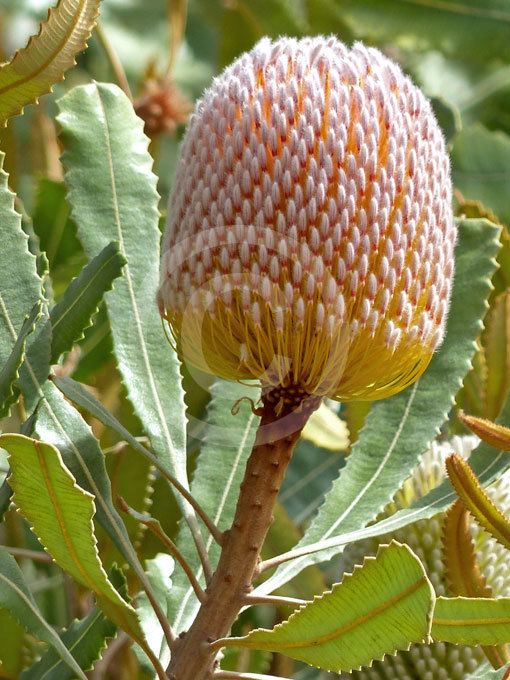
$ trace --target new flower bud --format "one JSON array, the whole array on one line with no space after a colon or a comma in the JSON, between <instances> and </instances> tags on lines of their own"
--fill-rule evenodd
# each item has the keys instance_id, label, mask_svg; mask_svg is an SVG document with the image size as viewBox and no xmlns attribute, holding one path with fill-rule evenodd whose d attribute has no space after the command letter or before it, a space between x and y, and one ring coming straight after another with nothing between
<instances>
[{"instance_id":1,"label":"new flower bud","mask_svg":"<svg viewBox=\"0 0 510 680\"><path fill-rule=\"evenodd\" d=\"M376 50L358 43L350 50L334 38L262 40L217 77L197 105L184 139L169 206L169 219L164 239L158 300L161 314L168 320L183 359L205 371L229 379L256 379L268 387L298 388L306 393L342 399L378 399L400 391L420 376L443 337L453 272L456 230L452 216L450 170L444 140L428 101L398 66Z\"/></svg>"}]
</instances>

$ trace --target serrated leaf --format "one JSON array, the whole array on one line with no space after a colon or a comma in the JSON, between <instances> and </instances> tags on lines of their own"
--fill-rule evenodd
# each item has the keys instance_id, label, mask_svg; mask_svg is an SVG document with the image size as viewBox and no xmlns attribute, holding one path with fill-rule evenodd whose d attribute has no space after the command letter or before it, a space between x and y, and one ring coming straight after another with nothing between
<instances>
[{"instance_id":1,"label":"serrated leaf","mask_svg":"<svg viewBox=\"0 0 510 680\"><path fill-rule=\"evenodd\" d=\"M510 642L510 598L471 598L459 597L453 598L439 597L436 601L432 623L431 635L434 640L471 646L504 644Z\"/></svg>"},{"instance_id":2,"label":"serrated leaf","mask_svg":"<svg viewBox=\"0 0 510 680\"><path fill-rule=\"evenodd\" d=\"M38 302L24 321L10 355L0 371L0 419L7 416L12 405L16 401L18 393L14 386L19 374L19 370L24 358L26 341L28 336L34 329L35 324L41 313L41 304Z\"/></svg>"},{"instance_id":3,"label":"serrated leaf","mask_svg":"<svg viewBox=\"0 0 510 680\"><path fill-rule=\"evenodd\" d=\"M62 298L52 309L50 313L50 319L52 330L51 363L55 363L63 352L69 351L72 347L83 335L83 330L89 326L105 292L111 289L114 281L121 273L125 260L121 254L117 243L113 242L105 247L82 271L69 285Z\"/></svg>"},{"instance_id":4,"label":"serrated leaf","mask_svg":"<svg viewBox=\"0 0 510 680\"><path fill-rule=\"evenodd\" d=\"M443 557L446 578L453 595L472 597L492 597L492 592L478 566L470 531L469 514L461 501L457 500L445 514L443 532Z\"/></svg>"},{"instance_id":5,"label":"serrated leaf","mask_svg":"<svg viewBox=\"0 0 510 680\"><path fill-rule=\"evenodd\" d=\"M66 631L61 635L61 640L79 663L81 668L86 671L92 669L96 661L100 659L108 640L114 636L117 630L116 625L106 618L101 610L95 606L84 619L73 621ZM43 654L42 658L20 675L21 680L72 680L73 676L56 654L54 650L50 648ZM125 579L121 571L114 567L111 571L111 582L121 593L124 598L127 592Z\"/></svg>"},{"instance_id":6,"label":"serrated leaf","mask_svg":"<svg viewBox=\"0 0 510 680\"><path fill-rule=\"evenodd\" d=\"M454 454L446 460L446 466L449 478L463 504L480 524L499 542L506 548L510 548L510 522L489 497L483 489L469 465L459 454Z\"/></svg>"},{"instance_id":7,"label":"serrated leaf","mask_svg":"<svg viewBox=\"0 0 510 680\"><path fill-rule=\"evenodd\" d=\"M235 402L248 394L256 401L259 392L227 381L218 381L211 388L211 400L207 409L206 424L199 456L191 487L194 497L199 498L202 507L220 530L229 528L233 519L238 495L247 460L252 448L259 419L252 411L248 403L239 401L239 410L235 416L230 411ZM174 576L172 589L168 594L168 605L175 628L179 632L188 628L198 609L198 602L194 592L182 571L178 569ZM181 521L176 543L193 570L197 578L203 582L203 572L192 543L188 526ZM221 551L209 535L206 544L211 562L215 566Z\"/></svg>"},{"instance_id":8,"label":"serrated leaf","mask_svg":"<svg viewBox=\"0 0 510 680\"><path fill-rule=\"evenodd\" d=\"M49 10L47 21L40 25L39 33L31 38L26 47L18 51L11 61L0 66L0 123L4 125L9 118L22 112L24 106L37 101L40 96L49 92L55 83L62 79L66 70L75 65L75 56L86 47L86 42L90 36L98 15L100 0L59 0L57 6Z\"/></svg>"},{"instance_id":9,"label":"serrated leaf","mask_svg":"<svg viewBox=\"0 0 510 680\"><path fill-rule=\"evenodd\" d=\"M56 447L61 455L65 465L83 490L87 491L94 496L97 507L97 518L131 566L146 591L149 586L145 574L122 521L112 502L110 481L107 475L102 451L90 428L77 411L64 397L51 381L46 381L44 386L38 385L40 400L35 422L34 433L43 441ZM163 668L157 667L158 676L163 677ZM153 666L157 666L157 659L152 658ZM148 655L152 654L149 648L145 648Z\"/></svg>"},{"instance_id":10,"label":"serrated leaf","mask_svg":"<svg viewBox=\"0 0 510 680\"><path fill-rule=\"evenodd\" d=\"M0 546L0 608L5 609L23 626L26 631L53 647L58 655L73 671L80 680L87 680L84 673L51 626L46 622L38 608L26 584L22 573L16 562L6 549Z\"/></svg>"},{"instance_id":11,"label":"serrated leaf","mask_svg":"<svg viewBox=\"0 0 510 680\"><path fill-rule=\"evenodd\" d=\"M375 558L367 558L363 564L333 588L300 608L288 619L271 630L258 629L241 638L228 639L228 644L278 652L322 669L338 672L357 669L398 650L407 650L413 642L425 642L428 638L435 596L421 563L407 546L394 543L380 548Z\"/></svg>"},{"instance_id":12,"label":"serrated leaf","mask_svg":"<svg viewBox=\"0 0 510 680\"><path fill-rule=\"evenodd\" d=\"M349 439L346 423L323 402L318 409L312 413L301 434L302 438L311 442L319 447L334 451L344 451L349 446Z\"/></svg>"},{"instance_id":13,"label":"serrated leaf","mask_svg":"<svg viewBox=\"0 0 510 680\"><path fill-rule=\"evenodd\" d=\"M469 513L461 501L457 500L445 514L442 539L443 547L443 560L445 568L445 574L450 590L450 594L458 596L491 598L493 593L478 565L473 541L471 535L470 528ZM510 656L506 645L492 646L483 646L484 653L495 669L499 668L510 661Z\"/></svg>"},{"instance_id":14,"label":"serrated leaf","mask_svg":"<svg viewBox=\"0 0 510 680\"><path fill-rule=\"evenodd\" d=\"M80 583L95 593L101 607L108 617L137 641L144 640L134 609L126 603L110 583L99 559L92 518L96 512L93 496L78 486L74 478L64 464L58 449L51 445L20 435L5 435L0 435L0 445L8 452L11 471L9 482L14 492L14 502L31 525L45 548L59 565Z\"/></svg>"},{"instance_id":15,"label":"serrated leaf","mask_svg":"<svg viewBox=\"0 0 510 680\"><path fill-rule=\"evenodd\" d=\"M497 417L509 393L510 387L510 291L505 291L494 300L486 322L486 329L484 335L485 354L487 369L486 394L486 409L485 414L490 420Z\"/></svg>"},{"instance_id":16,"label":"serrated leaf","mask_svg":"<svg viewBox=\"0 0 510 680\"><path fill-rule=\"evenodd\" d=\"M416 383L402 393L374 405L338 479L334 483L322 506L298 546L305 549L306 544L327 541L336 536L357 532L379 514L412 471L421 453L425 451L445 420L464 376L468 371L486 307L486 299L490 291L490 278L495 268L494 257L498 249L498 228L485 220L464 220L459 223L459 242L456 249L456 273L445 342L434 356L428 369ZM339 551L340 546L312 555L308 555L292 560L281 566L273 576L254 591L258 594L270 592L289 580L308 564L328 559Z\"/></svg>"},{"instance_id":17,"label":"serrated leaf","mask_svg":"<svg viewBox=\"0 0 510 680\"><path fill-rule=\"evenodd\" d=\"M13 349L27 314L41 299L41 291L42 281L36 271L36 259L30 252L28 246L28 238L22 228L21 217L14 207L15 196L8 187L8 175L0 169L0 267L2 278L2 284L0 292L0 367L6 363ZM38 322L37 327L32 334L32 340L39 339L38 349L42 350L38 357L38 362L28 369L26 360L19 372L19 385L30 402L27 406L28 411L35 404L36 398L34 393L32 376L41 381L47 377L49 370L49 356L45 358L44 335L47 315L43 309L43 314ZM0 166L3 165L4 156L0 151Z\"/></svg>"},{"instance_id":18,"label":"serrated leaf","mask_svg":"<svg viewBox=\"0 0 510 680\"><path fill-rule=\"evenodd\" d=\"M62 159L67 167L66 179L73 216L77 222L80 238L89 257L93 257L111 240L119 240L121 253L127 260L123 277L106 297L116 354L122 376L135 410L149 434L154 452L165 466L184 486L188 486L186 466L185 409L178 359L166 340L155 302L159 273L160 235L156 178L152 173L152 160L147 150L148 141L143 132L143 123L136 117L131 103L118 87L96 83L75 88L59 101L59 121L66 150ZM178 499L185 514L191 511L179 495Z\"/></svg>"},{"instance_id":19,"label":"serrated leaf","mask_svg":"<svg viewBox=\"0 0 510 680\"><path fill-rule=\"evenodd\" d=\"M510 428L495 423L487 419L469 415L459 412L459 418L463 423L467 427L482 440L494 448L504 451L510 451Z\"/></svg>"}]
</instances>

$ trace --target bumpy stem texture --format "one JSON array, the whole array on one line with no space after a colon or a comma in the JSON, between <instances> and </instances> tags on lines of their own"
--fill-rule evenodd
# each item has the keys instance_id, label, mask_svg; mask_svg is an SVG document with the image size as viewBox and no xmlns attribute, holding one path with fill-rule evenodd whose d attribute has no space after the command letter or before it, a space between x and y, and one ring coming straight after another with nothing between
<instances>
[{"instance_id":1,"label":"bumpy stem texture","mask_svg":"<svg viewBox=\"0 0 510 680\"><path fill-rule=\"evenodd\" d=\"M277 415L274 394L269 393L263 400L262 416L255 443L247 464L232 526L225 534L218 566L206 591L206 597L190 629L172 644L172 658L166 674L172 680L209 680L214 672L216 652L210 648L212 642L228 635L232 626L252 589L252 583L258 572L259 555L268 530L272 521L275 502L296 442L310 414L318 405L317 401L308 399L293 411L287 406Z\"/></svg>"}]
</instances>

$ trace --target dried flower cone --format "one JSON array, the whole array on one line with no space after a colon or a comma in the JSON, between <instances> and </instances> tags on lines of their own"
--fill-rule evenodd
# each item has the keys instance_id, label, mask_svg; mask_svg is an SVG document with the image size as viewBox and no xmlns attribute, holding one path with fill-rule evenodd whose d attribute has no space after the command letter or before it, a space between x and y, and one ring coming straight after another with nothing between
<instances>
[{"instance_id":1,"label":"dried flower cone","mask_svg":"<svg viewBox=\"0 0 510 680\"><path fill-rule=\"evenodd\" d=\"M456 233L452 215L449 164L442 135L428 101L394 63L377 51L357 43L351 51L334 38L320 38L263 40L226 69L199 101L186 134L169 207L169 220L163 247L159 307L169 322L184 359L203 370L230 379L257 379L268 386L297 385L306 392L341 399L377 399L404 389L422 373L443 336L453 271L453 251Z\"/></svg>"},{"instance_id":2,"label":"dried flower cone","mask_svg":"<svg viewBox=\"0 0 510 680\"><path fill-rule=\"evenodd\" d=\"M408 652L400 652L394 656L386 656L383 661L375 661L372 667L340 676L357 680L462 680L485 660L483 649L438 642L429 645L423 644L414 644ZM342 556L342 571L351 572L355 564L361 564L365 556L375 554L379 545L394 539L409 545L423 563L437 595L452 595L447 585L442 553L443 514L429 519L422 520L389 535L356 543L348 547ZM451 442L440 444L434 443L402 490L397 495L394 502L387 510L391 512L403 507L407 507L424 495L445 478L445 458L454 451L467 457L480 441L474 436L454 437ZM473 522L472 531L479 566L495 596L507 598L510 594L510 573L507 550ZM510 477L508 473L487 490L493 501L506 512L510 512Z\"/></svg>"}]
</instances>

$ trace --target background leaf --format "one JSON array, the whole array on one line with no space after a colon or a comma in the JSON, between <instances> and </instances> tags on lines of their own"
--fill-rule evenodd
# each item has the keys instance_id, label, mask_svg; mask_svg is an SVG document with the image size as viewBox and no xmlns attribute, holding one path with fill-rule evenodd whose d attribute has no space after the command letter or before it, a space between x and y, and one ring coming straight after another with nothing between
<instances>
[{"instance_id":1,"label":"background leaf","mask_svg":"<svg viewBox=\"0 0 510 680\"><path fill-rule=\"evenodd\" d=\"M75 620L61 636L62 641L70 651L78 662L83 670L91 670L106 647L107 641L115 635L118 627L106 618L101 610L96 607L91 610L87 616L80 620ZM73 676L69 672L69 668L64 665L51 647L38 661L21 675L21 680L72 680ZM114 568L110 576L112 583L125 598L126 582L120 569Z\"/></svg>"},{"instance_id":2,"label":"background leaf","mask_svg":"<svg viewBox=\"0 0 510 680\"><path fill-rule=\"evenodd\" d=\"M57 653L74 672L80 680L86 680L86 676L53 629L44 619L24 581L23 575L14 559L4 548L0 546L0 608L8 610L13 617L28 631L54 648Z\"/></svg>"},{"instance_id":3,"label":"background leaf","mask_svg":"<svg viewBox=\"0 0 510 680\"><path fill-rule=\"evenodd\" d=\"M25 349L25 345L28 335L34 330L34 326L41 312L41 306L38 302L34 307L30 315L24 321L10 355L6 362L0 371L0 419L8 415L9 409L16 400L17 396L17 391L14 386L19 374L19 369L24 359Z\"/></svg>"}]
</instances>

